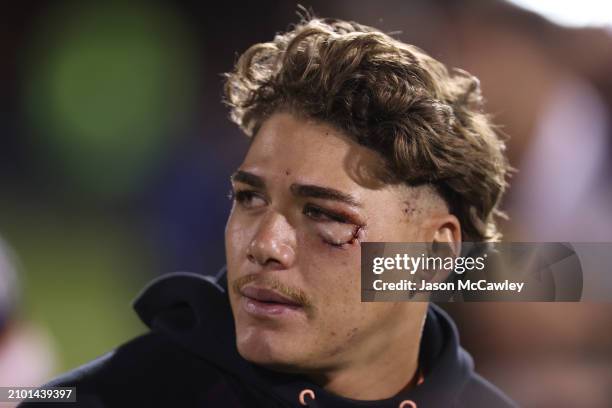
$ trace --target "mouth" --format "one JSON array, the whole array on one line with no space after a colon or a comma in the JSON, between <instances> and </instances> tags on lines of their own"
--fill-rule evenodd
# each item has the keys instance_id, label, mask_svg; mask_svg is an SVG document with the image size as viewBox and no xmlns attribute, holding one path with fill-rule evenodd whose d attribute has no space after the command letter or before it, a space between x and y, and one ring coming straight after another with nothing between
<instances>
[{"instance_id":1,"label":"mouth","mask_svg":"<svg viewBox=\"0 0 612 408\"><path fill-rule=\"evenodd\" d=\"M242 288L240 292L243 298L243 307L246 312L254 316L261 317L273 317L303 312L303 305L288 297L270 289L255 287L257 286L249 285Z\"/></svg>"}]
</instances>

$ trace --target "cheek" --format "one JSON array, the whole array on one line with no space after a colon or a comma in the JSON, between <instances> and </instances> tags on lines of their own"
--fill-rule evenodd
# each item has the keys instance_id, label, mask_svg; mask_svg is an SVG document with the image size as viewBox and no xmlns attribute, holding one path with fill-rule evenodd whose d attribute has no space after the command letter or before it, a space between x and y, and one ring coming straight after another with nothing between
<instances>
[{"instance_id":1,"label":"cheek","mask_svg":"<svg viewBox=\"0 0 612 408\"><path fill-rule=\"evenodd\" d=\"M317 253L316 262L312 256L308 275L309 283L316 288L317 297L315 303L317 308L313 322L316 329L309 332L318 334L312 339L313 347L324 353L318 357L335 359L342 355L353 345L360 342L378 324L385 314L385 304L361 303L361 292L360 249L358 245L350 250L321 250Z\"/></svg>"},{"instance_id":2,"label":"cheek","mask_svg":"<svg viewBox=\"0 0 612 408\"><path fill-rule=\"evenodd\" d=\"M332 310L345 309L350 305L355 306L360 300L360 271L361 259L360 246L356 243L342 249L335 248L322 242L315 242L307 251L300 254L303 271L309 285L315 289L322 309Z\"/></svg>"},{"instance_id":3,"label":"cheek","mask_svg":"<svg viewBox=\"0 0 612 408\"><path fill-rule=\"evenodd\" d=\"M242 256L246 253L247 246L250 242L249 238L250 230L246 224L239 219L240 218L236 213L232 212L226 225L225 234L225 245L228 268L228 270L230 265L239 261Z\"/></svg>"}]
</instances>

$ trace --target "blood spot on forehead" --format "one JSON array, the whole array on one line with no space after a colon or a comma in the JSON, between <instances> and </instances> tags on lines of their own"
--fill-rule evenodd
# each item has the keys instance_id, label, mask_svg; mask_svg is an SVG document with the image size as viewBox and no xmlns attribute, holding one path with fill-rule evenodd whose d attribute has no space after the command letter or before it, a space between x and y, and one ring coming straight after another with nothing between
<instances>
[{"instance_id":1,"label":"blood spot on forehead","mask_svg":"<svg viewBox=\"0 0 612 408\"><path fill-rule=\"evenodd\" d=\"M287 176L291 174L291 173L290 169L286 169L285 171L285 175L287 175Z\"/></svg>"},{"instance_id":2,"label":"blood spot on forehead","mask_svg":"<svg viewBox=\"0 0 612 408\"><path fill-rule=\"evenodd\" d=\"M410 201L404 201L403 204L404 204L403 209L403 213L410 216L414 215L417 211L417 208L414 202L412 200Z\"/></svg>"},{"instance_id":3,"label":"blood spot on forehead","mask_svg":"<svg viewBox=\"0 0 612 408\"><path fill-rule=\"evenodd\" d=\"M415 217L426 212L431 209L436 209L439 204L435 194L429 187L418 187L410 190L409 198L402 201L402 211L404 215Z\"/></svg>"}]
</instances>

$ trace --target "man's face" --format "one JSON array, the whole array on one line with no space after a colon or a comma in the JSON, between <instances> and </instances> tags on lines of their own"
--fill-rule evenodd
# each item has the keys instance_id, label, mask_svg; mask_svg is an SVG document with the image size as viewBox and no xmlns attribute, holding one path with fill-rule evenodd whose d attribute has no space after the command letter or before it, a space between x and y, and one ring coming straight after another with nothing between
<instances>
[{"instance_id":1,"label":"man's face","mask_svg":"<svg viewBox=\"0 0 612 408\"><path fill-rule=\"evenodd\" d=\"M376 175L382 170L382 161L376 153L354 142L334 127L287 113L276 113L263 123L232 181L235 200L226 228L225 238L230 302L235 320L238 351L247 360L281 370L302 372L339 367L357 358L373 359L410 319L420 319L426 307L425 303L360 303L360 241L424 242L430 239L429 214L440 209L431 203L428 192L419 188L385 185L377 181Z\"/></svg>"}]
</instances>

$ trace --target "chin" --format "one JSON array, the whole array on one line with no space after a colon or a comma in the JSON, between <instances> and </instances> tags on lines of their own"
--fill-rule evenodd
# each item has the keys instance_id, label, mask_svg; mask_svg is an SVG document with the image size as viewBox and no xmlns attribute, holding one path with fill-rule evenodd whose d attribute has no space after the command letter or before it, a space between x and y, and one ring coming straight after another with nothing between
<instances>
[{"instance_id":1,"label":"chin","mask_svg":"<svg viewBox=\"0 0 612 408\"><path fill-rule=\"evenodd\" d=\"M237 348L240 355L249 362L279 371L288 372L299 372L300 363L300 355L304 352L294 348L301 343L295 340L278 338L280 335L273 333L263 333L259 330L247 330L251 333L243 333L237 332Z\"/></svg>"}]
</instances>

